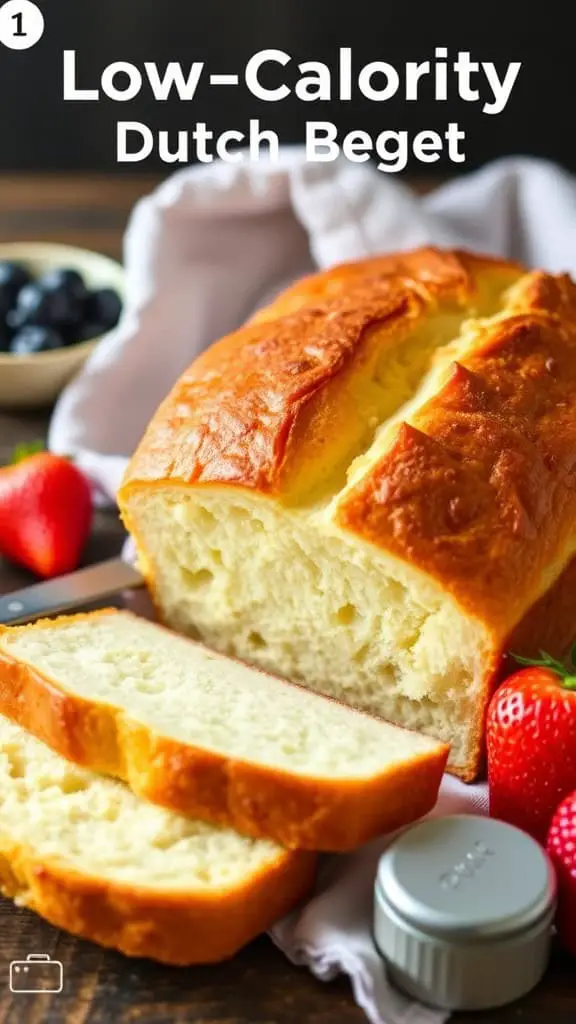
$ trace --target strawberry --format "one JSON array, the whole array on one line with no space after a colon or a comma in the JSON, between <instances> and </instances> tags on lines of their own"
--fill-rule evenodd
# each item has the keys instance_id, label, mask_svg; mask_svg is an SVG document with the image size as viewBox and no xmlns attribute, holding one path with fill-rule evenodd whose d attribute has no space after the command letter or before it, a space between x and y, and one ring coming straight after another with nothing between
<instances>
[{"instance_id":1,"label":"strawberry","mask_svg":"<svg viewBox=\"0 0 576 1024\"><path fill-rule=\"evenodd\" d=\"M78 469L65 457L38 450L38 446L18 448L11 464L0 469L0 554L46 579L75 570L90 530L92 515L92 501L88 482Z\"/></svg>"},{"instance_id":2,"label":"strawberry","mask_svg":"<svg viewBox=\"0 0 576 1024\"><path fill-rule=\"evenodd\" d=\"M576 791L570 794L558 807L552 820L547 841L547 851L556 869L558 884L558 910L556 922L559 941L576 957Z\"/></svg>"},{"instance_id":3,"label":"strawberry","mask_svg":"<svg viewBox=\"0 0 576 1024\"><path fill-rule=\"evenodd\" d=\"M519 827L544 844L552 817L560 801L576 788L576 673L541 651L541 659L515 658L519 663L528 666L509 677L494 693L489 707L487 721L487 743L490 814ZM576 647L572 653L572 662L576 656Z\"/></svg>"}]
</instances>

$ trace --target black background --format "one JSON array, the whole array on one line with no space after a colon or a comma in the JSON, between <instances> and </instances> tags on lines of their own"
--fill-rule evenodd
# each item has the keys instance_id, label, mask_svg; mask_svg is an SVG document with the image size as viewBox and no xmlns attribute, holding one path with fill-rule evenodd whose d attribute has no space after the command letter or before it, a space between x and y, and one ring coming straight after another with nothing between
<instances>
[{"instance_id":1,"label":"black background","mask_svg":"<svg viewBox=\"0 0 576 1024\"><path fill-rule=\"evenodd\" d=\"M42 0L37 0L45 15L47 29L41 41L29 51L12 51L0 45L0 169L5 171L84 170L124 172L170 170L157 159L117 166L115 162L116 120L141 120L154 129L191 129L196 121L205 120L216 133L232 127L244 131L251 116L279 133L283 142L302 142L305 119L334 121L342 131L362 128L374 134L385 129L443 130L454 119L466 133L467 164L451 164L446 158L433 165L411 164L408 170L419 173L458 173L505 154L528 154L553 158L576 171L576 134L573 111L575 63L573 35L565 19L554 17L548 7L523 5L506 0L491 7L466 4L383 3L379 0L335 0L331 3L308 0ZM106 64L121 59L140 65L145 61L205 61L209 72L240 73L246 60L256 51L268 47L284 48L295 60L318 59L333 65L339 46L351 46L356 67L372 60L386 60L400 68L404 61L433 59L435 46L447 46L453 59L459 49L471 51L472 59L494 61L501 76L507 63L516 59L524 63L505 111L498 115L481 114L480 105L454 100L437 104L431 95L415 103L365 101L361 96L348 103L302 104L296 98L273 104L257 101L244 88L200 87L193 103L156 103L145 89L132 103L115 103L105 98L94 104L62 101L62 50L77 50L80 87L96 87Z\"/></svg>"}]
</instances>

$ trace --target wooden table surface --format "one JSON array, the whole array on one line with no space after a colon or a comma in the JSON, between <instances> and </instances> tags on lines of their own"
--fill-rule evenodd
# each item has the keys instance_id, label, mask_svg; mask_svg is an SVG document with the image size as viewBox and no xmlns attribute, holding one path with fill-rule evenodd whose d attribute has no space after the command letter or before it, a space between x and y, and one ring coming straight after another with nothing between
<instances>
[{"instance_id":1,"label":"wooden table surface","mask_svg":"<svg viewBox=\"0 0 576 1024\"><path fill-rule=\"evenodd\" d=\"M347 980L340 979L325 985L315 980L307 970L291 966L265 937L256 941L225 965L191 969L169 969L143 961L132 961L56 930L29 912L15 909L7 900L0 900L0 1024L173 1024L294 1024L361 1024L366 1018L353 1002ZM131 205L155 183L151 178L42 177L0 178L0 241L50 240L94 248L116 257L120 256L122 233ZM516 1004L497 1011L454 1015L453 1024L576 1024L576 964L556 953L544 982L533 993ZM47 953L64 964L64 991L58 995L12 995L9 990L9 963L33 953ZM16 442L44 436L49 412L9 415L0 411L0 464L7 460ZM91 562L117 553L124 536L115 514L99 514L84 561ZM0 593L25 585L32 577L0 561Z\"/></svg>"}]
</instances>

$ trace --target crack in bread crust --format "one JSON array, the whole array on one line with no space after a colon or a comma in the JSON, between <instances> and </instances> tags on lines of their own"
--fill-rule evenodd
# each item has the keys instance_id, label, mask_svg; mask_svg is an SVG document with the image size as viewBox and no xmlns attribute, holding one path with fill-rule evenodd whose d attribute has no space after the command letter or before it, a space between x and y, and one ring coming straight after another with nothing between
<instances>
[{"instance_id":1,"label":"crack in bread crust","mask_svg":"<svg viewBox=\"0 0 576 1024\"><path fill-rule=\"evenodd\" d=\"M337 511L340 524L403 558L408 557L432 576L443 579L462 606L498 627L511 628L529 602L540 596L547 566L561 560L562 566L576 549L573 521L575 503L576 421L573 396L576 392L576 331L561 330L552 316L514 316L486 330L476 353L463 364L456 362L444 387L406 423L402 424L391 448L372 466Z\"/></svg>"},{"instance_id":2,"label":"crack in bread crust","mask_svg":"<svg viewBox=\"0 0 576 1024\"><path fill-rule=\"evenodd\" d=\"M370 443L374 430L417 391L435 349L457 338L463 321L479 313L495 313L501 291L517 279L518 272L514 266L489 263L486 279L493 287L484 295L467 269L448 256L444 279L437 265L434 273L410 278L390 271L390 260L368 262L364 274L351 271L352 281L338 279L327 288L327 296L273 319L274 305L265 319L247 326L208 348L182 377L151 424L135 456L127 481L163 478L191 483L226 483L247 487L299 503L315 497L315 484L348 464ZM393 389L377 381L386 361L399 353ZM409 346L420 327L424 332L423 345Z\"/></svg>"}]
</instances>

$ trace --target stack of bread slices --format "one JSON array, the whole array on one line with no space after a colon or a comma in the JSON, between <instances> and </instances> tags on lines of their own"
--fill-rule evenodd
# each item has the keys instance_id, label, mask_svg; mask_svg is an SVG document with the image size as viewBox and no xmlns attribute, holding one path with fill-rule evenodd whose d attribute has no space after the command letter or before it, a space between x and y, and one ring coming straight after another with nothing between
<instances>
[{"instance_id":1,"label":"stack of bread slices","mask_svg":"<svg viewBox=\"0 0 576 1024\"><path fill-rule=\"evenodd\" d=\"M313 885L318 851L344 851L426 814L434 805L449 748L444 744L371 717L213 651L130 612L110 609L0 629L0 882L3 892L62 928L128 954L180 965L226 959L303 899Z\"/></svg>"}]
</instances>

